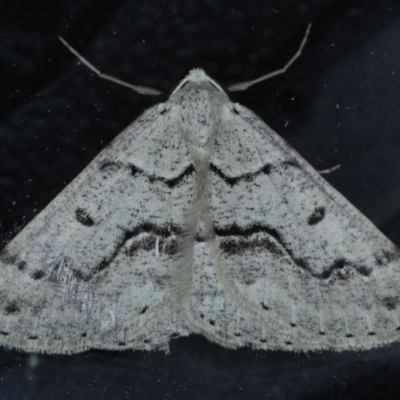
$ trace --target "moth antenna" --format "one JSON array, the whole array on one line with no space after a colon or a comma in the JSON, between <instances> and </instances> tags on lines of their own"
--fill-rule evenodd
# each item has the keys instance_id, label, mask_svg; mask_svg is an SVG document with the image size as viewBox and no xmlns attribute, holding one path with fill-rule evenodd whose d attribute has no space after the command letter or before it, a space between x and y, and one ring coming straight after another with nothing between
<instances>
[{"instance_id":1,"label":"moth antenna","mask_svg":"<svg viewBox=\"0 0 400 400\"><path fill-rule=\"evenodd\" d=\"M161 95L164 93L157 89L145 86L135 85L129 83L112 76L103 73L95 67L85 58L79 53L61 37L59 35L59 40L66 46L68 50L72 53L85 65L91 70L99 76L97 77L111 81L118 84L129 88L141 94L146 95Z\"/></svg>"}]
</instances>

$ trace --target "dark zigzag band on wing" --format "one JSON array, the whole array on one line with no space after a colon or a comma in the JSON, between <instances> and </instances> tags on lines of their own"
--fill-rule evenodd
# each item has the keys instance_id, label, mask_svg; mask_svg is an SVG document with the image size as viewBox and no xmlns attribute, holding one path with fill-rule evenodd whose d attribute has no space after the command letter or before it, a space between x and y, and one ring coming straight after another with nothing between
<instances>
[{"instance_id":1,"label":"dark zigzag band on wing","mask_svg":"<svg viewBox=\"0 0 400 400\"><path fill-rule=\"evenodd\" d=\"M126 255L132 257L138 250L155 251L156 246L162 249L162 253L169 256L176 255L178 252L178 238L182 233L182 229L178 226L174 224L168 224L161 226L150 223L144 223L131 230L123 230L123 233L118 241L114 246L114 250L110 256L104 259L94 267L86 274L79 270L73 269L74 276L79 280L88 281L92 280L95 275L107 269L117 256L128 241L144 233L148 233L149 235L139 240L132 243L126 251Z\"/></svg>"},{"instance_id":2,"label":"dark zigzag band on wing","mask_svg":"<svg viewBox=\"0 0 400 400\"><path fill-rule=\"evenodd\" d=\"M124 164L121 162L115 162L107 160L102 163L99 170L101 171L108 169L119 168L117 169L125 168L129 168L133 177L140 174L145 176L152 182L157 181L162 182L172 188L180 183L186 176L190 175L195 172L193 165L188 166L181 174L174 178L170 179L147 174L141 169L132 164ZM220 169L213 164L210 165L210 170L216 174L225 181L228 185L233 186L241 181L251 181L260 174L270 174L274 167L272 164L267 163L257 171L251 173L247 173L237 177L232 178L223 173ZM296 160L288 160L281 163L282 167L289 167L301 168Z\"/></svg>"},{"instance_id":3,"label":"dark zigzag band on wing","mask_svg":"<svg viewBox=\"0 0 400 400\"><path fill-rule=\"evenodd\" d=\"M261 174L268 175L279 167L273 165L269 163L267 163L258 170L254 172L248 173L235 177L230 177L221 171L218 167L211 163L210 170L213 172L225 181L231 187L235 185L241 181L246 181L250 182L256 177ZM280 166L285 169L289 167L294 168L300 169L302 168L298 161L294 159L290 159L281 162Z\"/></svg>"},{"instance_id":4,"label":"dark zigzag band on wing","mask_svg":"<svg viewBox=\"0 0 400 400\"><path fill-rule=\"evenodd\" d=\"M99 169L101 171L109 169L116 169L114 168L120 169L125 168L130 170L133 177L139 175L143 175L147 177L151 183L158 181L163 183L167 185L172 188L178 185L185 177L190 175L194 173L194 169L193 165L189 165L183 172L176 177L171 179L167 179L165 178L147 174L141 169L137 167L133 164L125 164L121 162L115 162L106 160L102 163Z\"/></svg>"},{"instance_id":5,"label":"dark zigzag band on wing","mask_svg":"<svg viewBox=\"0 0 400 400\"><path fill-rule=\"evenodd\" d=\"M308 262L301 258L296 257L290 247L284 240L276 229L266 226L256 225L243 229L236 225L232 225L227 228L215 228L215 235L220 238L220 245L223 252L229 255L243 254L244 252L254 250L254 249L267 251L277 256L283 256L288 255L295 264L303 271L315 278L321 280L327 280L333 276L337 279L346 279L346 274L345 267L350 267L362 276L367 277L371 275L372 270L362 265L357 265L342 257L338 257L334 262L324 268L323 272L317 274L311 267ZM260 237L251 238L258 234L264 234L268 237Z\"/></svg>"},{"instance_id":6,"label":"dark zigzag band on wing","mask_svg":"<svg viewBox=\"0 0 400 400\"><path fill-rule=\"evenodd\" d=\"M252 173L247 173L243 175L236 177L233 178L226 175L217 167L211 163L210 170L216 174L225 181L228 185L233 186L239 182L244 180L247 181L251 181L258 175L262 173L267 175L270 173L272 166L271 164L267 164L265 165L257 171Z\"/></svg>"},{"instance_id":7,"label":"dark zigzag band on wing","mask_svg":"<svg viewBox=\"0 0 400 400\"><path fill-rule=\"evenodd\" d=\"M85 281L90 281L98 274L107 269L128 241L144 233L148 235L136 241L133 241L125 251L127 256L132 257L138 250L155 251L157 245L161 253L168 256L172 256L177 254L179 250L178 241L178 237L182 235L182 229L178 226L174 224L167 224L162 226L149 223L143 223L134 229L128 230L123 230L121 236L115 244L113 252L109 257L105 258L92 268L89 268L89 272L85 273L71 266L74 277L78 280ZM28 266L28 261L20 260L18 254L11 253L6 246L0 253L0 261L6 264L17 266L19 270L25 270ZM44 270L36 270L31 274L31 278L36 280L48 277L49 281L57 282L57 275L64 262L68 263L67 259L63 258L56 263L50 274Z\"/></svg>"}]
</instances>

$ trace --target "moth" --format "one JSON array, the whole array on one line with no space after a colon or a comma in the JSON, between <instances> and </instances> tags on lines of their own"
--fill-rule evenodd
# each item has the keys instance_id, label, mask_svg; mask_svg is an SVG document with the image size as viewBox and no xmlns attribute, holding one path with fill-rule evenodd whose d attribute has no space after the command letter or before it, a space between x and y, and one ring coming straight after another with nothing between
<instances>
[{"instance_id":1,"label":"moth","mask_svg":"<svg viewBox=\"0 0 400 400\"><path fill-rule=\"evenodd\" d=\"M150 108L120 134L38 215L3 249L0 255L0 344L28 351L55 353L74 353L93 348L104 349L169 350L169 339L196 333L228 348L279 349L302 351L325 349L340 350L368 349L398 340L400 336L399 306L400 298L400 251L375 226L334 189L292 148L252 112L240 104L231 102L222 88L201 69L193 69L165 101ZM301 54L309 29L298 51L285 67L253 81L233 86L231 90L240 90L284 71ZM67 46L79 59L100 76L121 83L97 70L64 41ZM155 94L159 91L122 82L140 93Z\"/></svg>"}]
</instances>

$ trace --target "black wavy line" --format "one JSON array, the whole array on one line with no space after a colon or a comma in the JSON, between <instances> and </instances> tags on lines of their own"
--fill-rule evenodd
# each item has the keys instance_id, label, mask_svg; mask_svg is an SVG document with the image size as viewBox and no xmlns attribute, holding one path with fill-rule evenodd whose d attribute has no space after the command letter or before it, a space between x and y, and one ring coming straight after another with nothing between
<instances>
[{"instance_id":1,"label":"black wavy line","mask_svg":"<svg viewBox=\"0 0 400 400\"><path fill-rule=\"evenodd\" d=\"M95 266L89 273L85 274L81 271L73 268L73 274L78 280L89 281L97 274L108 268L128 240L142 233L151 233L165 239L173 235L182 235L182 231L179 226L172 224L161 226L150 223L144 223L131 230L124 230L122 236L115 246L112 254L108 257L106 257ZM142 244L145 249L148 242L141 241L136 245Z\"/></svg>"},{"instance_id":2,"label":"black wavy line","mask_svg":"<svg viewBox=\"0 0 400 400\"><path fill-rule=\"evenodd\" d=\"M165 178L153 175L146 174L143 170L133 164L124 164L120 162L115 162L107 160L100 166L100 170L103 170L107 168L113 167L122 168L126 168L130 169L132 176L134 177L139 174L146 176L149 180L151 182L157 181L165 184L172 188L178 185L185 177L194 173L194 169L193 165L189 165L181 174L174 178L170 179Z\"/></svg>"},{"instance_id":3,"label":"black wavy line","mask_svg":"<svg viewBox=\"0 0 400 400\"><path fill-rule=\"evenodd\" d=\"M301 269L309 274L316 279L325 280L329 279L332 275L341 270L347 266L354 268L360 275L367 277L372 273L372 270L364 266L358 266L342 257L337 258L331 265L326 268L323 272L319 273L314 272L308 263L303 259L294 256L289 246L285 242L282 237L276 229L267 226L255 225L246 228L242 228L235 224L234 224L226 228L215 228L215 234L221 238L226 237L234 236L247 238L254 234L261 232L273 237L284 249L295 264ZM244 250L250 247L259 247L261 242L258 238L251 241L246 241L241 249ZM275 254L278 254L278 249L271 242L267 241L265 243L265 249ZM229 253L228 244L236 244L238 242L226 240L224 245L222 246L228 254ZM337 277L345 279L342 275Z\"/></svg>"},{"instance_id":4,"label":"black wavy line","mask_svg":"<svg viewBox=\"0 0 400 400\"><path fill-rule=\"evenodd\" d=\"M333 274L338 273L338 279L345 279L345 276L340 275L340 271L347 266L354 268L361 275L367 277L372 273L372 270L364 266L358 266L342 257L338 258L321 273L314 272L310 266L304 259L296 257L276 229L265 226L256 225L246 228L242 228L234 224L227 228L215 228L215 235L221 238L225 238L234 236L248 238L254 234L262 232L274 238L282 247L297 266L304 271L313 277L320 280L328 280ZM178 236L182 234L181 228L176 225L159 226L155 224L148 223L144 223L131 230L126 230L116 245L111 256L105 258L87 274L77 269L73 269L73 273L78 280L89 281L97 274L108 268L128 240L144 232L153 234L165 239L169 238L173 234ZM276 255L281 255L282 253L276 245L267 239L255 239L240 243L240 250L242 251L251 248L260 247ZM239 242L232 240L222 240L221 245L221 250L228 254L233 252L232 247L238 246ZM143 240L136 243L135 248L131 251L136 251L140 248L149 249L149 241ZM176 254L177 249L172 245L170 249L170 254ZM201 241L198 237L196 241Z\"/></svg>"},{"instance_id":5,"label":"black wavy line","mask_svg":"<svg viewBox=\"0 0 400 400\"><path fill-rule=\"evenodd\" d=\"M270 163L266 164L261 168L257 171L252 173L247 173L237 177L231 178L233 177L229 177L223 173L220 169L213 164L211 164L210 169L212 171L218 175L221 178L228 184L231 186L233 186L238 183L238 182L243 180L247 181L251 181L258 175L262 173L268 175L271 171L273 167Z\"/></svg>"},{"instance_id":6,"label":"black wavy line","mask_svg":"<svg viewBox=\"0 0 400 400\"><path fill-rule=\"evenodd\" d=\"M247 181L251 181L257 176L262 173L268 175L276 169L277 167L269 163L267 163L257 171L251 173L247 173L237 177L232 178L224 174L218 167L211 163L210 169L220 177L228 184L232 186L243 180ZM289 160L282 161L280 165L281 166L286 169L289 167L301 169L301 165L299 163L296 159L287 159Z\"/></svg>"}]
</instances>

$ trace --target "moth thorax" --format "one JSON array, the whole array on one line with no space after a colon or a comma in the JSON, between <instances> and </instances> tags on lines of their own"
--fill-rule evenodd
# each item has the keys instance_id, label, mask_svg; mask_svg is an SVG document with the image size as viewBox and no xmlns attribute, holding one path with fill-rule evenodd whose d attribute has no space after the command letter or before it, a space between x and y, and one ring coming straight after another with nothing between
<instances>
[{"instance_id":1,"label":"moth thorax","mask_svg":"<svg viewBox=\"0 0 400 400\"><path fill-rule=\"evenodd\" d=\"M182 111L187 131L191 141L202 147L206 146L207 148L210 142L212 142L215 135L215 109L213 105L215 102L215 95L212 91L202 88L193 88L188 92L182 105Z\"/></svg>"}]
</instances>

